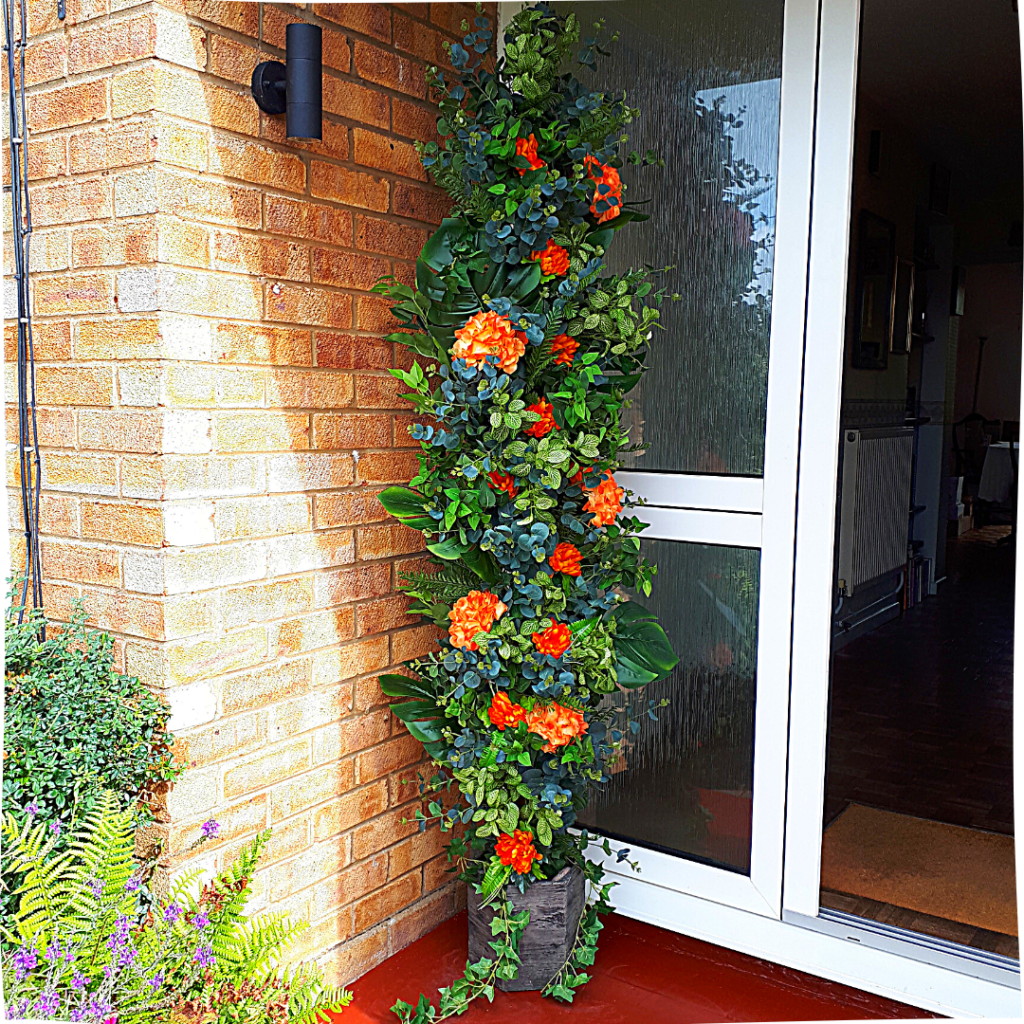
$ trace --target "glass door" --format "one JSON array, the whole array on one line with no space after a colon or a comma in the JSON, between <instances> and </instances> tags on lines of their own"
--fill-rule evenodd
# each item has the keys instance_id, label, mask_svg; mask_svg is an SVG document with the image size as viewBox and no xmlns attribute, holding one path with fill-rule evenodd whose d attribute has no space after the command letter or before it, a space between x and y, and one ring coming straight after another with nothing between
<instances>
[{"instance_id":1,"label":"glass door","mask_svg":"<svg viewBox=\"0 0 1024 1024\"><path fill-rule=\"evenodd\" d=\"M817 15L815 0L613 0L556 6L577 11L586 32L599 17L619 36L597 72L594 88L622 89L641 115L631 127L631 149L658 151L664 168L624 168L627 202L642 202L651 219L640 230L624 230L608 259L616 272L642 264L660 271L656 284L679 298L665 302L647 373L628 413L631 440L648 446L631 459L619 482L646 500L644 552L660 567L648 606L658 613L681 660L672 677L633 697L638 715L664 700L627 748L607 789L588 809L582 820L640 862L639 876L612 858L607 866L621 884L615 900L623 911L652 919L665 889L769 916L780 916L798 421L802 358Z\"/></svg>"}]
</instances>

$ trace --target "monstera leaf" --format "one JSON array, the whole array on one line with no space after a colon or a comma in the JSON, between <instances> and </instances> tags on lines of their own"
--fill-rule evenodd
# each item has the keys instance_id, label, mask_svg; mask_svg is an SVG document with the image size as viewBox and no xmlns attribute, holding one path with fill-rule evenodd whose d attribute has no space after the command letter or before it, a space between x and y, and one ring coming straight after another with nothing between
<instances>
[{"instance_id":1,"label":"monstera leaf","mask_svg":"<svg viewBox=\"0 0 1024 1024\"><path fill-rule=\"evenodd\" d=\"M438 706L433 691L419 680L408 676L396 674L384 674L379 677L380 686L386 696L394 698L410 698L391 703L392 711L406 726L412 736L421 742L429 756L436 757L443 755L445 747L441 731L441 724L446 716Z\"/></svg>"},{"instance_id":2,"label":"monstera leaf","mask_svg":"<svg viewBox=\"0 0 1024 1024\"><path fill-rule=\"evenodd\" d=\"M616 672L619 684L628 688L640 687L667 677L679 660L672 648L664 631L651 612L635 602L629 601L618 606L611 612L617 623L614 645L616 656Z\"/></svg>"}]
</instances>

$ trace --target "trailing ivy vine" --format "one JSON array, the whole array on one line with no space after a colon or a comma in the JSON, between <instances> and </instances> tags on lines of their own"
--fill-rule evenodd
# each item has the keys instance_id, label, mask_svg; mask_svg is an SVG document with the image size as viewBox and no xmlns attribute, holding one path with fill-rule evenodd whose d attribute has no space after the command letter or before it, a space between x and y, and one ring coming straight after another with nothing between
<instances>
[{"instance_id":1,"label":"trailing ivy vine","mask_svg":"<svg viewBox=\"0 0 1024 1024\"><path fill-rule=\"evenodd\" d=\"M482 15L450 53L455 74L432 71L442 141L419 145L423 164L452 198L453 209L418 256L414 288L389 278L378 285L404 329L389 337L416 354L410 369L390 371L407 385L419 416L410 433L420 443L419 470L408 486L387 488L379 499L399 521L425 534L435 569L403 577L413 610L449 631L437 652L407 663L409 672L380 680L396 714L425 746L437 767L421 827L434 820L451 833L450 856L486 901L505 909L495 917L494 957L479 961L442 994L439 1010L427 1000L394 1006L402 1020L420 1024L456 1013L518 967L517 947L529 916L514 914L508 896L573 865L585 871L591 894L566 964L543 991L566 1002L587 979L611 886L584 853L591 837L576 825L591 788L604 783L632 728L621 694L665 677L678 662L659 624L627 591L650 593L655 568L642 555L638 535L646 525L629 512L630 497L614 478L623 453L634 450L620 421L627 394L640 380L662 301L643 268L614 276L602 261L618 230L647 218L624 200L619 169L633 111L621 95L589 90L572 71L592 66L602 51L598 32L582 39L578 21L539 4L515 14L505 34L504 55L493 59L491 27ZM633 163L657 164L655 154L628 154Z\"/></svg>"}]
</instances>

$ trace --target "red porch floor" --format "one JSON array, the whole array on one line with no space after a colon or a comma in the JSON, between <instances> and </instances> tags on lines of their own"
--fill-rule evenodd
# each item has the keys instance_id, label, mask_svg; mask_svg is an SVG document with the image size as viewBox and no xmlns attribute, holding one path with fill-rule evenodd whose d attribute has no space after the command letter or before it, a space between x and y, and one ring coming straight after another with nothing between
<instances>
[{"instance_id":1,"label":"red porch floor","mask_svg":"<svg viewBox=\"0 0 1024 1024\"><path fill-rule=\"evenodd\" d=\"M934 1016L915 1008L612 914L606 921L593 978L570 1007L532 993L497 993L493 1005L478 1000L460 1021L494 1024L713 1024L720 1022L918 1018ZM421 990L431 996L463 971L467 946L467 923L463 912L375 968L352 985L355 1002L344 1012L342 1024L394 1024L398 1019L388 1011L398 997L415 1004Z\"/></svg>"}]
</instances>

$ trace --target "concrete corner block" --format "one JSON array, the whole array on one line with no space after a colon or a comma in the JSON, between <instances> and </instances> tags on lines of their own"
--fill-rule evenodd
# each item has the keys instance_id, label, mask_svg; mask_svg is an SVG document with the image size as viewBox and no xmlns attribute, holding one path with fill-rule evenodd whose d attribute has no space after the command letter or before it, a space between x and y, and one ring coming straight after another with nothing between
<instances>
[{"instance_id":1,"label":"concrete corner block","mask_svg":"<svg viewBox=\"0 0 1024 1024\"><path fill-rule=\"evenodd\" d=\"M118 370L118 390L121 406L153 408L160 404L162 370L154 367L120 366Z\"/></svg>"},{"instance_id":2,"label":"concrete corner block","mask_svg":"<svg viewBox=\"0 0 1024 1024\"><path fill-rule=\"evenodd\" d=\"M165 589L164 570L164 557L162 553L144 553L133 551L127 551L124 556L123 566L125 589L132 592L154 595L162 595Z\"/></svg>"},{"instance_id":3,"label":"concrete corner block","mask_svg":"<svg viewBox=\"0 0 1024 1024\"><path fill-rule=\"evenodd\" d=\"M213 347L211 321L195 316L170 313L163 313L159 319L160 333L162 341L161 351L164 358L172 359L210 361Z\"/></svg>"},{"instance_id":4,"label":"concrete corner block","mask_svg":"<svg viewBox=\"0 0 1024 1024\"><path fill-rule=\"evenodd\" d=\"M157 213L159 208L158 175L153 167L128 171L117 176L114 182L114 205L115 215L119 218Z\"/></svg>"},{"instance_id":5,"label":"concrete corner block","mask_svg":"<svg viewBox=\"0 0 1024 1024\"><path fill-rule=\"evenodd\" d=\"M220 778L221 770L218 765L207 768L190 770L182 775L172 786L167 797L167 808L172 820L180 820L202 814L213 809L219 803ZM171 728L181 728L176 725Z\"/></svg>"},{"instance_id":6,"label":"concrete corner block","mask_svg":"<svg viewBox=\"0 0 1024 1024\"><path fill-rule=\"evenodd\" d=\"M154 57L194 70L205 71L206 63L205 34L196 26L190 25L183 14L157 7L156 16L156 36Z\"/></svg>"},{"instance_id":7,"label":"concrete corner block","mask_svg":"<svg viewBox=\"0 0 1024 1024\"><path fill-rule=\"evenodd\" d=\"M169 503L164 506L164 528L166 541L170 546L185 547L215 543L217 538L214 523L214 504L210 502L190 502L188 503Z\"/></svg>"},{"instance_id":8,"label":"concrete corner block","mask_svg":"<svg viewBox=\"0 0 1024 1024\"><path fill-rule=\"evenodd\" d=\"M163 452L171 454L204 454L211 452L211 414L197 411L168 410L164 413L163 426Z\"/></svg>"},{"instance_id":9,"label":"concrete corner block","mask_svg":"<svg viewBox=\"0 0 1024 1024\"><path fill-rule=\"evenodd\" d=\"M145 266L129 268L121 271L117 274L117 297L118 307L121 312L151 312L160 309L160 274L157 268Z\"/></svg>"},{"instance_id":10,"label":"concrete corner block","mask_svg":"<svg viewBox=\"0 0 1024 1024\"><path fill-rule=\"evenodd\" d=\"M205 680L171 688L165 693L171 709L171 717L169 723L170 730L176 733L195 728L213 721L216 717L218 702L215 685Z\"/></svg>"}]
</instances>

